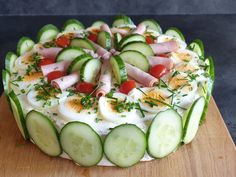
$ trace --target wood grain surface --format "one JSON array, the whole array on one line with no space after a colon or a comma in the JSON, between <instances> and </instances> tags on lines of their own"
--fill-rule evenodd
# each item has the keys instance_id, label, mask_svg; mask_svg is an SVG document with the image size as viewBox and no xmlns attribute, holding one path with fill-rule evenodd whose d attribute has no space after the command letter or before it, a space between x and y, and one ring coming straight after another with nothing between
<instances>
[{"instance_id":1,"label":"wood grain surface","mask_svg":"<svg viewBox=\"0 0 236 177\"><path fill-rule=\"evenodd\" d=\"M81 177L236 177L236 149L217 107L213 99L211 99L206 121L199 129L197 135L192 143L183 146L174 153L165 158L151 161L152 162L143 162L138 164L133 167L123 169L115 167L92 167L88 168L80 167L68 160L60 158L52 158L42 153L36 146L29 142L23 140L18 129L12 114L8 106L5 96L3 95L0 99L0 177L70 177L74 176Z\"/></svg>"}]
</instances>

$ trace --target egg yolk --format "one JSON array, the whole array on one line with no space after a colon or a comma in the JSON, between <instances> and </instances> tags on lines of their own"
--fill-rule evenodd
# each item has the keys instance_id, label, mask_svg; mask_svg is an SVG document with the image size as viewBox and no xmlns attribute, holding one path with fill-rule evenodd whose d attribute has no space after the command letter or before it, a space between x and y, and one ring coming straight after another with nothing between
<instances>
[{"instance_id":1,"label":"egg yolk","mask_svg":"<svg viewBox=\"0 0 236 177\"><path fill-rule=\"evenodd\" d=\"M191 55L187 53L178 53L174 54L176 55L178 59L185 62L189 62L191 59Z\"/></svg>"},{"instance_id":2,"label":"egg yolk","mask_svg":"<svg viewBox=\"0 0 236 177\"><path fill-rule=\"evenodd\" d=\"M38 79L42 77L43 77L43 76L42 72L32 72L27 75L25 75L23 80L26 82L30 82Z\"/></svg>"},{"instance_id":3,"label":"egg yolk","mask_svg":"<svg viewBox=\"0 0 236 177\"><path fill-rule=\"evenodd\" d=\"M32 56L26 56L22 59L22 63L26 65L33 63L33 59Z\"/></svg>"},{"instance_id":4,"label":"egg yolk","mask_svg":"<svg viewBox=\"0 0 236 177\"><path fill-rule=\"evenodd\" d=\"M166 106L161 102L168 103L170 102L170 98L168 98L168 96L163 93L159 91L153 90L154 91L150 91L145 94L142 99L143 102L148 104L147 101L150 102L151 102L161 107Z\"/></svg>"},{"instance_id":5,"label":"egg yolk","mask_svg":"<svg viewBox=\"0 0 236 177\"><path fill-rule=\"evenodd\" d=\"M81 99L79 98L73 98L75 99L71 99L66 102L66 107L70 109L70 110L74 112L78 112L79 113L83 108L83 106L81 104Z\"/></svg>"},{"instance_id":6,"label":"egg yolk","mask_svg":"<svg viewBox=\"0 0 236 177\"><path fill-rule=\"evenodd\" d=\"M175 70L185 72L190 72L191 71L192 72L198 69L197 68L197 67L194 66L187 63L185 63L180 65L179 65L175 67Z\"/></svg>"},{"instance_id":7,"label":"egg yolk","mask_svg":"<svg viewBox=\"0 0 236 177\"><path fill-rule=\"evenodd\" d=\"M193 89L187 78L181 75L177 75L173 77L169 80L169 86L173 89L177 90L178 89L183 89L181 90L187 93Z\"/></svg>"}]
</instances>

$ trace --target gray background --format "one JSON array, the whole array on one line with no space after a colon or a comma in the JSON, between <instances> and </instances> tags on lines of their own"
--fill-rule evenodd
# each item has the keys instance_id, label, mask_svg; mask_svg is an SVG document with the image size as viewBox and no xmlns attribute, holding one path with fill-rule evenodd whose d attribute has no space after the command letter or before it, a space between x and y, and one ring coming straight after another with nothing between
<instances>
[{"instance_id":1,"label":"gray background","mask_svg":"<svg viewBox=\"0 0 236 177\"><path fill-rule=\"evenodd\" d=\"M162 14L229 14L236 13L236 0L43 0L0 0L0 14L31 15L44 15L53 14L62 15L85 14L115 14L119 13L132 14L153 14L157 15Z\"/></svg>"}]
</instances>

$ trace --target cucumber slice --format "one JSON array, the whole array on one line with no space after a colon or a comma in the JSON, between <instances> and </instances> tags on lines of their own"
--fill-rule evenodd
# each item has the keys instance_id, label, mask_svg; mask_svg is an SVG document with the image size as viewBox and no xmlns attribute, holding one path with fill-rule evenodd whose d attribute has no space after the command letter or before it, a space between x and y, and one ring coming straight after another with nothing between
<instances>
[{"instance_id":1,"label":"cucumber slice","mask_svg":"<svg viewBox=\"0 0 236 177\"><path fill-rule=\"evenodd\" d=\"M206 102L204 97L201 97L197 99L186 112L184 116L184 124L183 141L186 145L187 144L191 142L195 136L197 132L199 126L200 120L202 116Z\"/></svg>"},{"instance_id":2,"label":"cucumber slice","mask_svg":"<svg viewBox=\"0 0 236 177\"><path fill-rule=\"evenodd\" d=\"M81 67L83 64L84 63L89 60L92 59L92 56L88 54L85 54L81 55L75 58L72 62L68 68L68 72L69 74L75 71L80 71Z\"/></svg>"},{"instance_id":3,"label":"cucumber slice","mask_svg":"<svg viewBox=\"0 0 236 177\"><path fill-rule=\"evenodd\" d=\"M140 52L146 56L153 56L154 54L153 50L152 49L149 45L144 42L131 42L129 43L124 46L123 47L121 51L134 50Z\"/></svg>"},{"instance_id":4,"label":"cucumber slice","mask_svg":"<svg viewBox=\"0 0 236 177\"><path fill-rule=\"evenodd\" d=\"M11 105L11 106L13 113L15 119L18 127L24 139L28 139L29 137L26 127L25 119L24 117L22 108L19 100L14 92L15 91L12 91L8 94Z\"/></svg>"},{"instance_id":5,"label":"cucumber slice","mask_svg":"<svg viewBox=\"0 0 236 177\"><path fill-rule=\"evenodd\" d=\"M41 113L34 110L31 110L26 116L26 126L29 133L29 135L34 142L39 148L42 151L46 154L50 156L59 156L62 152L62 151L59 140L59 135L56 128L55 127L51 120L46 116Z\"/></svg>"},{"instance_id":6,"label":"cucumber slice","mask_svg":"<svg viewBox=\"0 0 236 177\"><path fill-rule=\"evenodd\" d=\"M33 40L32 40L28 37L22 37L17 44L17 55L19 55L19 56L24 54L25 53L29 51L33 48L34 44L35 44Z\"/></svg>"},{"instance_id":7,"label":"cucumber slice","mask_svg":"<svg viewBox=\"0 0 236 177\"><path fill-rule=\"evenodd\" d=\"M182 33L178 28L174 27L171 27L168 29L167 30L165 33L165 34L179 39L183 41L185 41L184 35Z\"/></svg>"},{"instance_id":8,"label":"cucumber slice","mask_svg":"<svg viewBox=\"0 0 236 177\"><path fill-rule=\"evenodd\" d=\"M67 60L72 61L73 60L77 57L83 54L85 54L85 53L81 48L73 46L65 48L59 52L56 58L57 63L58 62L60 61Z\"/></svg>"},{"instance_id":9,"label":"cucumber slice","mask_svg":"<svg viewBox=\"0 0 236 177\"><path fill-rule=\"evenodd\" d=\"M112 129L105 139L104 146L104 152L106 156L111 162L120 167L129 167L134 165L140 161L144 155L145 154L146 146L146 138L144 132L134 124L123 124L121 125L116 127Z\"/></svg>"},{"instance_id":10,"label":"cucumber slice","mask_svg":"<svg viewBox=\"0 0 236 177\"><path fill-rule=\"evenodd\" d=\"M145 55L144 55L141 53L137 51L131 50L127 50L129 51L125 51L119 54L121 55L119 55L123 60L124 61L130 64L135 66L140 69L146 72L148 72L149 68L149 62Z\"/></svg>"},{"instance_id":11,"label":"cucumber slice","mask_svg":"<svg viewBox=\"0 0 236 177\"><path fill-rule=\"evenodd\" d=\"M51 24L50 24L43 26L39 31L37 36L37 40L41 43L47 42L52 40L56 38L56 37L59 32L58 28L55 26Z\"/></svg>"},{"instance_id":12,"label":"cucumber slice","mask_svg":"<svg viewBox=\"0 0 236 177\"><path fill-rule=\"evenodd\" d=\"M99 21L92 22L94 23L91 25L91 27L100 28L101 25L106 24L104 21L99 20Z\"/></svg>"},{"instance_id":13,"label":"cucumber slice","mask_svg":"<svg viewBox=\"0 0 236 177\"><path fill-rule=\"evenodd\" d=\"M123 27L128 26L126 27L133 26L134 26L134 24L130 17L123 15L119 15L121 16L116 16L114 21L112 25L112 27Z\"/></svg>"},{"instance_id":14,"label":"cucumber slice","mask_svg":"<svg viewBox=\"0 0 236 177\"><path fill-rule=\"evenodd\" d=\"M116 49L119 49L119 42L121 41L122 37L123 36L119 33L115 33L114 36L114 44Z\"/></svg>"},{"instance_id":15,"label":"cucumber slice","mask_svg":"<svg viewBox=\"0 0 236 177\"><path fill-rule=\"evenodd\" d=\"M125 45L131 42L137 41L135 42L139 41L142 42L146 42L146 40L144 36L137 34L131 34L131 35L124 37L119 43L119 47L120 49Z\"/></svg>"},{"instance_id":16,"label":"cucumber slice","mask_svg":"<svg viewBox=\"0 0 236 177\"><path fill-rule=\"evenodd\" d=\"M118 83L119 84L120 84L128 79L127 72L125 67L125 63L124 62L120 56L112 56L110 60L110 62L115 78Z\"/></svg>"},{"instance_id":17,"label":"cucumber slice","mask_svg":"<svg viewBox=\"0 0 236 177\"><path fill-rule=\"evenodd\" d=\"M98 74L100 70L102 62L98 59L90 59L84 63L81 67L80 74L80 80L84 82L92 83L96 83L95 81Z\"/></svg>"},{"instance_id":18,"label":"cucumber slice","mask_svg":"<svg viewBox=\"0 0 236 177\"><path fill-rule=\"evenodd\" d=\"M14 65L15 60L17 59L17 55L16 54L12 52L8 52L5 58L5 68L11 73L12 73Z\"/></svg>"},{"instance_id":19,"label":"cucumber slice","mask_svg":"<svg viewBox=\"0 0 236 177\"><path fill-rule=\"evenodd\" d=\"M91 50L96 51L95 47L93 45L88 39L84 38L75 38L71 40L70 46L74 46L79 47L86 49L90 49Z\"/></svg>"},{"instance_id":20,"label":"cucumber slice","mask_svg":"<svg viewBox=\"0 0 236 177\"><path fill-rule=\"evenodd\" d=\"M65 125L62 129L60 135L60 140L63 150L77 163L82 166L93 166L97 164L102 158L103 157L103 153L102 142L100 137L88 124L75 121L77 122L70 122Z\"/></svg>"},{"instance_id":21,"label":"cucumber slice","mask_svg":"<svg viewBox=\"0 0 236 177\"><path fill-rule=\"evenodd\" d=\"M153 120L148 130L147 138L148 144L148 149L147 147L148 152L152 157L157 158L161 158L166 156L176 150L181 142L182 134L183 130L182 125L182 120L179 114L175 111L171 109L168 109L168 110L158 113L154 119Z\"/></svg>"},{"instance_id":22,"label":"cucumber slice","mask_svg":"<svg viewBox=\"0 0 236 177\"><path fill-rule=\"evenodd\" d=\"M147 19L141 22L141 23L146 25L147 29L150 29L156 31L160 34L162 34L162 30L159 24L153 19Z\"/></svg>"},{"instance_id":23,"label":"cucumber slice","mask_svg":"<svg viewBox=\"0 0 236 177\"><path fill-rule=\"evenodd\" d=\"M6 70L3 69L2 72L2 78L4 89L5 94L8 95L9 91L10 93L10 89L9 86L10 88L9 84L10 76L10 72Z\"/></svg>"},{"instance_id":24,"label":"cucumber slice","mask_svg":"<svg viewBox=\"0 0 236 177\"><path fill-rule=\"evenodd\" d=\"M188 48L196 53L197 53L197 54L200 58L200 59L204 60L204 47L203 42L199 39L195 39L194 41L189 44Z\"/></svg>"},{"instance_id":25,"label":"cucumber slice","mask_svg":"<svg viewBox=\"0 0 236 177\"><path fill-rule=\"evenodd\" d=\"M98 33L97 39L97 43L104 48L108 50L110 50L112 45L112 39L109 33L105 31L102 31Z\"/></svg>"},{"instance_id":26,"label":"cucumber slice","mask_svg":"<svg viewBox=\"0 0 236 177\"><path fill-rule=\"evenodd\" d=\"M75 31L79 30L84 29L84 25L79 21L75 19L70 19L66 21L63 27L63 31Z\"/></svg>"}]
</instances>

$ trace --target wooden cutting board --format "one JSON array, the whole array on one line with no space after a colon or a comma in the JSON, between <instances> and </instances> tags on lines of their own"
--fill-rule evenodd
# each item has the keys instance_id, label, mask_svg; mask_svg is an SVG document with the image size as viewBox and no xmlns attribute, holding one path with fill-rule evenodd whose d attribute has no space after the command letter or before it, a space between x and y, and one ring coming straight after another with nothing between
<instances>
[{"instance_id":1,"label":"wooden cutting board","mask_svg":"<svg viewBox=\"0 0 236 177\"><path fill-rule=\"evenodd\" d=\"M217 107L213 99L211 99L206 121L199 129L196 137L193 142L180 148L177 152L172 154L165 158L148 162L143 162L129 168L123 169L115 167L92 167L88 168L80 167L68 160L60 158L52 158L42 153L36 146L29 142L24 141L20 134L12 114L8 106L5 96L3 95L0 99L0 177L61 177L65 176L69 177L73 176L86 177L146 177L197 177L236 177L236 149Z\"/></svg>"}]
</instances>

